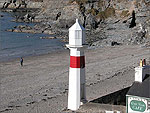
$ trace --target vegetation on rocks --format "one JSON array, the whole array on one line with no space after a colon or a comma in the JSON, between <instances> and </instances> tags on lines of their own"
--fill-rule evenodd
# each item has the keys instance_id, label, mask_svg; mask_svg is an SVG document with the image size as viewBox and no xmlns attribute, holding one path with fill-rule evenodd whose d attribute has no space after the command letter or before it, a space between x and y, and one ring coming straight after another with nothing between
<instances>
[{"instance_id":1,"label":"vegetation on rocks","mask_svg":"<svg viewBox=\"0 0 150 113\"><path fill-rule=\"evenodd\" d=\"M103 7L105 2L103 0L99 0L98 5L99 8Z\"/></svg>"},{"instance_id":2,"label":"vegetation on rocks","mask_svg":"<svg viewBox=\"0 0 150 113\"><path fill-rule=\"evenodd\" d=\"M120 15L122 17L128 17L130 15L129 10L123 10Z\"/></svg>"},{"instance_id":3,"label":"vegetation on rocks","mask_svg":"<svg viewBox=\"0 0 150 113\"><path fill-rule=\"evenodd\" d=\"M87 12L87 14L93 14L91 15L96 16L99 12L97 9L93 8L92 9L88 9Z\"/></svg>"},{"instance_id":4,"label":"vegetation on rocks","mask_svg":"<svg viewBox=\"0 0 150 113\"><path fill-rule=\"evenodd\" d=\"M30 1L37 2L43 2L43 0L32 0Z\"/></svg>"},{"instance_id":5,"label":"vegetation on rocks","mask_svg":"<svg viewBox=\"0 0 150 113\"><path fill-rule=\"evenodd\" d=\"M75 2L80 5L83 4L89 3L87 2L90 0L69 0L69 3L71 3Z\"/></svg>"},{"instance_id":6,"label":"vegetation on rocks","mask_svg":"<svg viewBox=\"0 0 150 113\"><path fill-rule=\"evenodd\" d=\"M111 17L115 15L115 9L113 8L109 8L105 9L105 10L98 13L97 17L104 20L105 19L109 17Z\"/></svg>"},{"instance_id":7,"label":"vegetation on rocks","mask_svg":"<svg viewBox=\"0 0 150 113\"><path fill-rule=\"evenodd\" d=\"M115 15L115 10L112 6L111 8L108 8L103 11L98 11L98 10L94 8L87 10L87 14L92 14L92 15L97 17L98 18L103 19L103 20L109 17L111 17Z\"/></svg>"}]
</instances>

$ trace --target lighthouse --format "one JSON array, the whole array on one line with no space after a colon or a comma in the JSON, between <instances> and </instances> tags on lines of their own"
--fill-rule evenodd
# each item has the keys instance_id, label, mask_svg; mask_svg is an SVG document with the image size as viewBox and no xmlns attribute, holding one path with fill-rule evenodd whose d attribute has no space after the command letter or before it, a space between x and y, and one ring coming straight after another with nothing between
<instances>
[{"instance_id":1,"label":"lighthouse","mask_svg":"<svg viewBox=\"0 0 150 113\"><path fill-rule=\"evenodd\" d=\"M77 110L80 106L81 105L86 102L86 98L85 83L85 60L84 51L87 46L86 47L85 40L85 28L79 23L78 19L76 19L76 23L73 26L69 28L69 44L65 45L70 49L70 60L69 77L69 83L68 100L68 109L73 110Z\"/></svg>"}]
</instances>

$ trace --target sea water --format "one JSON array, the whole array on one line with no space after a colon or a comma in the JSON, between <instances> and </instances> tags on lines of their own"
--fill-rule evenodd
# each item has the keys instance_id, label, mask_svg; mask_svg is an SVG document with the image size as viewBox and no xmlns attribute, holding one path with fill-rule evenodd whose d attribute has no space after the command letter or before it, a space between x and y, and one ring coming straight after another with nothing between
<instances>
[{"instance_id":1,"label":"sea water","mask_svg":"<svg viewBox=\"0 0 150 113\"><path fill-rule=\"evenodd\" d=\"M14 26L23 25L33 26L35 24L31 23L30 24L26 23L18 23L10 21L14 19L12 15L12 13L8 13L0 12L0 15L4 15L1 17L0 18L0 61L6 61L8 60L17 58L22 57L36 55L51 53L53 51L58 51L63 49L63 45L65 44L58 39L40 39L40 37L47 36L49 35L43 34L39 34L21 33L9 32L5 31L8 29L12 29Z\"/></svg>"}]
</instances>

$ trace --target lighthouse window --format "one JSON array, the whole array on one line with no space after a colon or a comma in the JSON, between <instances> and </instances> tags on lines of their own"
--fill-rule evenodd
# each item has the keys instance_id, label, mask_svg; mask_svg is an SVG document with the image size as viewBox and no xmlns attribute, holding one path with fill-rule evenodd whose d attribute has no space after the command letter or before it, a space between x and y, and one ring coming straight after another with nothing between
<instances>
[{"instance_id":1,"label":"lighthouse window","mask_svg":"<svg viewBox=\"0 0 150 113\"><path fill-rule=\"evenodd\" d=\"M76 34L76 38L81 38L81 34L82 35L80 31L76 31L75 36Z\"/></svg>"}]
</instances>

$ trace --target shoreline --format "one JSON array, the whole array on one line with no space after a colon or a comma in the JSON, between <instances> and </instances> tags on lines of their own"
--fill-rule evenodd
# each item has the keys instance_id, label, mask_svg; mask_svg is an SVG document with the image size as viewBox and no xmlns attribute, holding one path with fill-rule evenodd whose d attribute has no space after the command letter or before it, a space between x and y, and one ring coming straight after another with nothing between
<instances>
[{"instance_id":1,"label":"shoreline","mask_svg":"<svg viewBox=\"0 0 150 113\"><path fill-rule=\"evenodd\" d=\"M31 13L31 12L35 12L33 11L37 9L34 8L30 8L26 9L22 8L23 9L17 9L21 11L25 10L24 15L25 16L20 15L19 13L22 13L17 11L13 13L18 13L16 14L13 15L16 17L11 16L15 19L9 21L17 23L22 23L22 25L18 24L17 26L13 26L12 28L9 28L4 31L8 32L21 33L38 34L43 34L48 35L50 36L44 36L39 38L42 39L58 39L63 42L68 42L68 38L64 35L62 35L59 33L58 32L56 33L54 29L53 31L49 25L47 25L43 26L42 23L36 20L34 20L32 21L27 19L26 16L26 15ZM8 13L12 13L14 12L9 12L9 9L12 10L14 9L8 8L6 9L0 9L1 12L6 13L4 12ZM30 13L28 13L27 9L28 10L29 10ZM29 24L35 24L33 25L27 25ZM3 18L3 15L0 16ZM24 18L24 20L21 19ZM32 14L31 16L33 16ZM66 31L68 31L67 29ZM18 18L17 16L18 15Z\"/></svg>"},{"instance_id":2,"label":"shoreline","mask_svg":"<svg viewBox=\"0 0 150 113\"><path fill-rule=\"evenodd\" d=\"M67 52L67 49L64 48L64 49L53 51L48 52L50 53L45 53L34 55L35 54L31 55L23 56L23 58L28 59L32 59L34 57L40 57L49 56L51 54L55 54ZM13 62L20 61L20 57L15 57L17 58L10 58L6 60L0 60L0 64L1 63Z\"/></svg>"},{"instance_id":3,"label":"shoreline","mask_svg":"<svg viewBox=\"0 0 150 113\"><path fill-rule=\"evenodd\" d=\"M64 45L65 43L60 40L62 39L58 39L58 38L53 40L49 40L48 39L49 43L51 44L47 44L46 47L42 47L47 50L44 50L40 49L36 52L31 52L27 53L28 49L29 49L31 48L23 49L23 48L21 49L26 51L23 51L21 54L16 52L20 52L20 50L18 48L14 49L9 48L11 49L9 53L9 51L6 46L8 45L3 46L5 50L2 50L1 53L2 53L0 57L0 62L10 62L16 59L19 60L20 57L37 56L45 54L49 54L59 51L64 51L65 49L64 50ZM38 38L39 42L39 43L45 42L44 43L45 45L47 41L47 40L41 39L41 37L49 37L52 35L49 35L42 33L41 34L37 33L32 34L30 33L26 34L28 33L18 33L18 34L14 32L14 33L9 32L5 31L4 31L5 33L4 34L3 40L8 39L4 36L11 37L11 35L4 35L6 34L15 34L15 40L17 36L17 38L22 38L22 39L17 39L17 41L20 40L25 41L23 40L28 40L28 41L32 40L33 37ZM14 26L18 25L23 24L22 26L26 26L26 23L13 23L11 21L9 25L13 26L14 24ZM8 15L4 13L1 13L5 16L1 18L4 19L6 19L12 16L8 14ZM51 43L54 43L52 42L57 43L55 44L59 46L57 47L56 47L52 44ZM5 29L5 27L0 31L3 32L3 30L7 29L7 26ZM47 46L52 46L54 47L49 47L49 50ZM37 50L34 46L33 50ZM31 39L27 39L25 38L30 38L31 36ZM41 43L39 47L41 47L42 49L41 45ZM31 24L28 25L31 26ZM10 40L11 40L11 38L9 38ZM23 38L22 37L20 36L23 36ZM7 43L10 44L12 43ZM33 45L35 44L30 44ZM12 17L11 19L13 19ZM8 28L10 28L9 26ZM12 37L12 41L13 39ZM6 53L7 51L7 55ZM53 48L55 49L52 49Z\"/></svg>"},{"instance_id":4,"label":"shoreline","mask_svg":"<svg viewBox=\"0 0 150 113\"><path fill-rule=\"evenodd\" d=\"M31 60L33 58L37 58L35 59L43 57L47 57L51 55L56 55L57 56L59 54L64 54L68 53L69 56L69 51L71 51L67 48L66 48L65 44L63 48L64 49L53 51L48 52L50 53L46 53L34 55L35 54L31 55L29 55L22 57L28 60ZM143 49L150 49L149 47L142 47L139 45L120 45L118 46L112 46L100 47L96 48L98 47L92 47L88 46L90 47L86 49L85 52L89 52L93 50L94 51L98 51L96 50L103 49L101 50L106 49L110 49L122 47L129 47L127 46L132 47L137 47ZM20 56L19 58L13 58L5 60L4 61L0 60L0 63L15 62L20 60Z\"/></svg>"}]
</instances>

